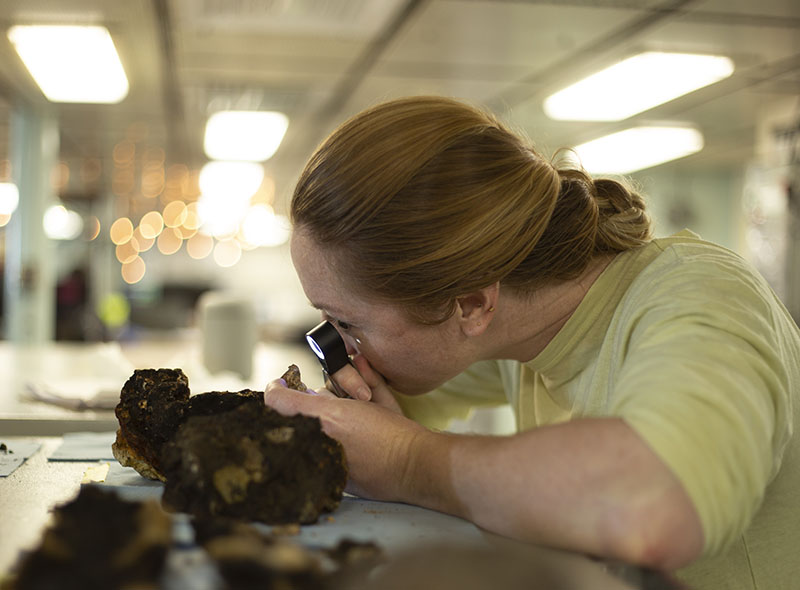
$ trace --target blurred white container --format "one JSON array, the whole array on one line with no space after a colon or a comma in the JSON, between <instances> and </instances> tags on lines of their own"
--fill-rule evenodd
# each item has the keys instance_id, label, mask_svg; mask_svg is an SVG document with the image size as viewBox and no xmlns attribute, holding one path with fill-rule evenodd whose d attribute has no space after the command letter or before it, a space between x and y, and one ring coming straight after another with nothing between
<instances>
[{"instance_id":1,"label":"blurred white container","mask_svg":"<svg viewBox=\"0 0 800 590\"><path fill-rule=\"evenodd\" d=\"M199 325L203 341L202 356L205 367L212 374L224 371L231 371L246 380L251 377L253 369L253 358L258 336L254 301L240 295L222 292L208 292L201 297L198 304L199 310Z\"/></svg>"}]
</instances>

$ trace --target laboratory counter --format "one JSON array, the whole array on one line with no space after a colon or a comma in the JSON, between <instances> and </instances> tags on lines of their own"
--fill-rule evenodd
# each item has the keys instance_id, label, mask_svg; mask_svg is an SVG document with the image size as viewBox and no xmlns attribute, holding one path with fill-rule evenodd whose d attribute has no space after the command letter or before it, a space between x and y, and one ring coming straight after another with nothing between
<instances>
[{"instance_id":1,"label":"laboratory counter","mask_svg":"<svg viewBox=\"0 0 800 590\"><path fill-rule=\"evenodd\" d=\"M402 504L370 501L346 495L338 509L314 525L303 525L291 541L310 547L333 547L343 539L375 543L384 551L389 561L414 551L441 550L446 547L507 548L525 556L525 566L535 573L539 571L559 580L559 587L574 589L609 590L673 590L679 587L659 574L620 564L609 564L582 555L514 542L483 531L468 521L426 509ZM115 491L123 498L130 501L159 500L164 484L144 479L132 469L122 467L114 460L80 459L107 455L105 448L113 438L113 433L76 433L61 437L3 437L0 441L9 449L19 449L19 457L30 455L11 468L12 472L0 479L0 578L7 576L24 552L35 548L41 541L42 534L50 521L53 508L75 497L82 485L92 485Z\"/></svg>"}]
</instances>

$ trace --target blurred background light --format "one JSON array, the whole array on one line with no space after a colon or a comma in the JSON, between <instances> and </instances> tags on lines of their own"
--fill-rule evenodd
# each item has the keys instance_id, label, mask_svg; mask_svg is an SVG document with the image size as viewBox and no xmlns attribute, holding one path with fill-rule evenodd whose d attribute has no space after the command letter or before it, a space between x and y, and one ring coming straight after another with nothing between
<instances>
[{"instance_id":1,"label":"blurred background light","mask_svg":"<svg viewBox=\"0 0 800 590\"><path fill-rule=\"evenodd\" d=\"M582 120L605 121L621 120L728 77L734 72L733 61L723 56L680 53L646 52L631 57L596 73L565 88L548 97L544 102L545 113L554 120Z\"/></svg>"},{"instance_id":2,"label":"blurred background light","mask_svg":"<svg viewBox=\"0 0 800 590\"><path fill-rule=\"evenodd\" d=\"M204 140L204 149L207 156L215 160L262 162L272 157L277 150L288 128L288 119L285 114L273 111L221 111L210 116L206 124Z\"/></svg>"},{"instance_id":3,"label":"blurred background light","mask_svg":"<svg viewBox=\"0 0 800 590\"><path fill-rule=\"evenodd\" d=\"M162 212L164 224L168 227L177 227L182 225L186 220L188 216L188 211L185 203L181 201L177 200L169 203L165 206Z\"/></svg>"},{"instance_id":4,"label":"blurred background light","mask_svg":"<svg viewBox=\"0 0 800 590\"><path fill-rule=\"evenodd\" d=\"M133 284L139 282L144 276L146 270L146 266L143 260L139 256L135 256L134 258L122 264L121 271L123 279L126 283Z\"/></svg>"},{"instance_id":5,"label":"blurred background light","mask_svg":"<svg viewBox=\"0 0 800 590\"><path fill-rule=\"evenodd\" d=\"M85 226L86 230L84 236L87 241L92 241L96 239L99 235L101 230L101 224L98 216L90 215Z\"/></svg>"},{"instance_id":6,"label":"blurred background light","mask_svg":"<svg viewBox=\"0 0 800 590\"><path fill-rule=\"evenodd\" d=\"M631 128L599 138L575 147L574 151L577 155L581 165L590 173L625 174L690 155L701 150L704 143L702 134L693 127L643 127Z\"/></svg>"},{"instance_id":7,"label":"blurred background light","mask_svg":"<svg viewBox=\"0 0 800 590\"><path fill-rule=\"evenodd\" d=\"M11 215L17 208L19 201L19 194L16 184L8 182L0 182L0 215Z\"/></svg>"},{"instance_id":8,"label":"blurred background light","mask_svg":"<svg viewBox=\"0 0 800 590\"><path fill-rule=\"evenodd\" d=\"M202 231L217 238L229 237L236 233L248 210L248 201L239 199L230 200L218 195L203 193L197 203L197 211Z\"/></svg>"},{"instance_id":9,"label":"blurred background light","mask_svg":"<svg viewBox=\"0 0 800 590\"><path fill-rule=\"evenodd\" d=\"M168 255L175 254L181 247L183 242L182 235L173 228L167 228L160 233L156 241L158 250L163 254Z\"/></svg>"},{"instance_id":10,"label":"blurred background light","mask_svg":"<svg viewBox=\"0 0 800 590\"><path fill-rule=\"evenodd\" d=\"M147 238L142 235L141 230L141 224L134 232L132 240L135 240L138 246L138 252L144 252L148 250L153 246L155 242L155 238Z\"/></svg>"},{"instance_id":11,"label":"blurred background light","mask_svg":"<svg viewBox=\"0 0 800 590\"><path fill-rule=\"evenodd\" d=\"M206 196L222 197L226 200L248 200L258 189L264 177L264 170L261 164L249 162L212 161L203 166L200 172L199 181L201 193Z\"/></svg>"},{"instance_id":12,"label":"blurred background light","mask_svg":"<svg viewBox=\"0 0 800 590\"><path fill-rule=\"evenodd\" d=\"M142 217L139 223L139 230L142 236L147 239L154 239L161 233L164 227L164 222L161 214L157 211L150 211Z\"/></svg>"},{"instance_id":13,"label":"blurred background light","mask_svg":"<svg viewBox=\"0 0 800 590\"><path fill-rule=\"evenodd\" d=\"M67 209L61 205L55 205L48 208L45 212L43 218L43 226L46 234L50 239L59 240L72 240L80 236L83 230L83 221L81 217L77 212Z\"/></svg>"},{"instance_id":14,"label":"blurred background light","mask_svg":"<svg viewBox=\"0 0 800 590\"><path fill-rule=\"evenodd\" d=\"M221 267L226 268L234 266L240 260L242 253L241 246L235 240L229 239L227 240L219 241L214 248L213 253L214 261Z\"/></svg>"},{"instance_id":15,"label":"blurred background light","mask_svg":"<svg viewBox=\"0 0 800 590\"><path fill-rule=\"evenodd\" d=\"M110 228L109 233L112 243L119 245L125 243L133 237L134 233L134 226L130 219L126 217L121 217L114 221Z\"/></svg>"},{"instance_id":16,"label":"blurred background light","mask_svg":"<svg viewBox=\"0 0 800 590\"><path fill-rule=\"evenodd\" d=\"M191 258L198 260L206 258L212 252L214 245L214 240L211 236L201 233L197 233L187 240L186 246L187 252Z\"/></svg>"},{"instance_id":17,"label":"blurred background light","mask_svg":"<svg viewBox=\"0 0 800 590\"><path fill-rule=\"evenodd\" d=\"M28 70L46 97L52 102L86 103L117 103L126 97L129 89L128 81L112 39L107 29L100 26L27 25L10 27L8 37Z\"/></svg>"},{"instance_id":18,"label":"blurred background light","mask_svg":"<svg viewBox=\"0 0 800 590\"><path fill-rule=\"evenodd\" d=\"M124 264L130 262L139 255L139 250L138 243L134 237L123 244L116 246L115 251L116 257L120 263Z\"/></svg>"},{"instance_id":19,"label":"blurred background light","mask_svg":"<svg viewBox=\"0 0 800 590\"><path fill-rule=\"evenodd\" d=\"M241 228L243 237L246 242L254 246L278 246L288 241L290 231L288 219L283 216L277 216L269 205L258 204L249 208L242 222Z\"/></svg>"}]
</instances>

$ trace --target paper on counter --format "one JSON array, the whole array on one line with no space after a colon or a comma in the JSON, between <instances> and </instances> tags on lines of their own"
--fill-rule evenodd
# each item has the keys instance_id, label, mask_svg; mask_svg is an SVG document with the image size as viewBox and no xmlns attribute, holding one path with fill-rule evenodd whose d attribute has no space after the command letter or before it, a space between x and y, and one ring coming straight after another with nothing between
<instances>
[{"instance_id":1,"label":"paper on counter","mask_svg":"<svg viewBox=\"0 0 800 590\"><path fill-rule=\"evenodd\" d=\"M121 388L125 381L118 379L74 378L48 380L44 379L26 382L25 387L25 397L30 400L38 401L74 410L113 410L119 401Z\"/></svg>"},{"instance_id":2,"label":"paper on counter","mask_svg":"<svg viewBox=\"0 0 800 590\"><path fill-rule=\"evenodd\" d=\"M15 471L25 460L36 452L41 447L41 443L28 441L10 443L0 440L0 477L6 477ZM6 448L1 448L3 444Z\"/></svg>"},{"instance_id":3,"label":"paper on counter","mask_svg":"<svg viewBox=\"0 0 800 590\"><path fill-rule=\"evenodd\" d=\"M38 364L32 364L39 370L29 370L29 376L24 381L24 390L19 394L25 399L47 403L74 410L111 410L118 404L121 388L133 372L134 367L124 355L118 343L99 343L75 349L46 349L42 352ZM47 363L50 358L53 362Z\"/></svg>"},{"instance_id":4,"label":"paper on counter","mask_svg":"<svg viewBox=\"0 0 800 590\"><path fill-rule=\"evenodd\" d=\"M116 432L106 432L100 433L90 432L66 433L59 447L48 457L48 461L97 461L114 460L111 446L116 437Z\"/></svg>"}]
</instances>

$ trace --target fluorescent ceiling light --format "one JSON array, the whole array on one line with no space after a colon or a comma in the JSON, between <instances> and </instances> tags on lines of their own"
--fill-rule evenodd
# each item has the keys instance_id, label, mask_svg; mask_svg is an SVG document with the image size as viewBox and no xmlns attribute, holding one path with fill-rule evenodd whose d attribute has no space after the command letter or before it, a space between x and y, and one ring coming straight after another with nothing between
<instances>
[{"instance_id":1,"label":"fluorescent ceiling light","mask_svg":"<svg viewBox=\"0 0 800 590\"><path fill-rule=\"evenodd\" d=\"M655 52L646 52L629 58L592 75L548 97L544 103L544 111L550 118L560 120L589 120L606 121L621 120L664 103L730 76L734 69L732 61L725 56Z\"/></svg>"},{"instance_id":2,"label":"fluorescent ceiling light","mask_svg":"<svg viewBox=\"0 0 800 590\"><path fill-rule=\"evenodd\" d=\"M53 102L84 103L118 103L127 95L129 87L127 78L108 30L100 26L33 25L29 26L13 26L8 32L8 36L26 67L47 98Z\"/></svg>"},{"instance_id":3,"label":"fluorescent ceiling light","mask_svg":"<svg viewBox=\"0 0 800 590\"><path fill-rule=\"evenodd\" d=\"M278 148L288 127L288 118L283 113L271 111L222 111L214 114L208 119L205 132L204 149L207 156L212 159L221 160L250 161L265 161L274 155Z\"/></svg>"},{"instance_id":4,"label":"fluorescent ceiling light","mask_svg":"<svg viewBox=\"0 0 800 590\"><path fill-rule=\"evenodd\" d=\"M703 138L701 133L695 129L687 127L634 127L574 147L580 163L589 173L625 174L638 170L651 167L695 153L703 148Z\"/></svg>"}]
</instances>

